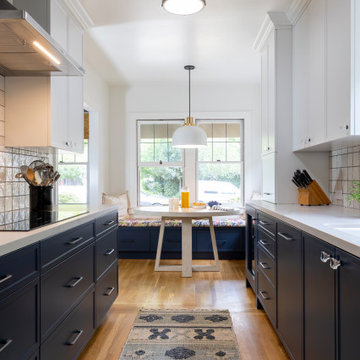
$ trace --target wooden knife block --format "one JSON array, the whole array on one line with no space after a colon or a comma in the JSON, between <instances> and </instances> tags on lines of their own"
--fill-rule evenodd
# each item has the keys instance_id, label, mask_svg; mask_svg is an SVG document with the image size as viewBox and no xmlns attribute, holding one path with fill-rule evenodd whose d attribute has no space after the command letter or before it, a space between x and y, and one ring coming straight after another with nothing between
<instances>
[{"instance_id":1,"label":"wooden knife block","mask_svg":"<svg viewBox=\"0 0 360 360\"><path fill-rule=\"evenodd\" d=\"M314 205L327 205L332 204L330 200L315 180L313 180L311 184L306 188L299 188L298 191L298 203L301 205L305 205L309 206Z\"/></svg>"}]
</instances>

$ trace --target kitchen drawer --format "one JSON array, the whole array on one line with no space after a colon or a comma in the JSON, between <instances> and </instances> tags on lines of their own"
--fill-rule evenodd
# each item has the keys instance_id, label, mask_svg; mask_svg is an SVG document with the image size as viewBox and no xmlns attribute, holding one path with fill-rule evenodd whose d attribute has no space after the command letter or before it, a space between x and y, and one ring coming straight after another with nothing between
<instances>
[{"instance_id":1,"label":"kitchen drawer","mask_svg":"<svg viewBox=\"0 0 360 360\"><path fill-rule=\"evenodd\" d=\"M93 311L94 301L94 296L93 292L90 292L47 340L46 342L42 344L41 351L41 360L69 360L76 359L82 349L85 345L87 341L92 334L94 327Z\"/></svg>"},{"instance_id":2,"label":"kitchen drawer","mask_svg":"<svg viewBox=\"0 0 360 360\"><path fill-rule=\"evenodd\" d=\"M117 210L116 212L112 212L105 215L96 219L95 222L95 232L96 236L98 236L103 233L109 230L118 225L118 215Z\"/></svg>"},{"instance_id":3,"label":"kitchen drawer","mask_svg":"<svg viewBox=\"0 0 360 360\"><path fill-rule=\"evenodd\" d=\"M75 251L79 249L94 240L94 234L93 223L88 223L88 224L75 228L71 230L50 238L40 242L41 256L41 264L42 268L48 268L58 263Z\"/></svg>"},{"instance_id":4,"label":"kitchen drawer","mask_svg":"<svg viewBox=\"0 0 360 360\"><path fill-rule=\"evenodd\" d=\"M150 229L147 227L118 227L118 252L125 252L129 251L134 252L146 252L150 251Z\"/></svg>"},{"instance_id":5,"label":"kitchen drawer","mask_svg":"<svg viewBox=\"0 0 360 360\"><path fill-rule=\"evenodd\" d=\"M78 252L68 259L51 270L41 278L41 327L42 339L44 339L48 334L66 315L79 300L79 299L89 288L93 283L93 271L94 245L92 244Z\"/></svg>"},{"instance_id":6,"label":"kitchen drawer","mask_svg":"<svg viewBox=\"0 0 360 360\"><path fill-rule=\"evenodd\" d=\"M181 227L165 227L163 243L162 250L164 252L181 252L182 250L181 231ZM151 228L151 251L156 251L158 244L158 240L160 228ZM195 231L193 228L192 232L193 236L192 247L193 251L196 251L196 238Z\"/></svg>"},{"instance_id":7,"label":"kitchen drawer","mask_svg":"<svg viewBox=\"0 0 360 360\"><path fill-rule=\"evenodd\" d=\"M258 227L262 229L263 229L269 233L269 235L275 238L276 230L276 220L260 212L258 212Z\"/></svg>"},{"instance_id":8,"label":"kitchen drawer","mask_svg":"<svg viewBox=\"0 0 360 360\"><path fill-rule=\"evenodd\" d=\"M258 248L258 269L263 272L264 275L269 279L273 286L275 286L276 282L276 271L274 259L269 255L267 251L263 250L263 249L260 245Z\"/></svg>"},{"instance_id":9,"label":"kitchen drawer","mask_svg":"<svg viewBox=\"0 0 360 360\"><path fill-rule=\"evenodd\" d=\"M273 257L275 257L275 242L273 238L266 232L260 229L258 231L258 246L262 247L264 249Z\"/></svg>"},{"instance_id":10,"label":"kitchen drawer","mask_svg":"<svg viewBox=\"0 0 360 360\"><path fill-rule=\"evenodd\" d=\"M270 282L261 271L258 271L258 297L270 319L276 328L276 289L272 286Z\"/></svg>"},{"instance_id":11,"label":"kitchen drawer","mask_svg":"<svg viewBox=\"0 0 360 360\"><path fill-rule=\"evenodd\" d=\"M301 241L301 231L291 226L281 222L278 222L277 235L279 239L280 236L283 240L288 241L295 241L293 240Z\"/></svg>"},{"instance_id":12,"label":"kitchen drawer","mask_svg":"<svg viewBox=\"0 0 360 360\"><path fill-rule=\"evenodd\" d=\"M244 228L215 228L215 234L217 247L219 252L244 251ZM202 228L200 229L195 229L196 233L197 251L202 252L211 252L213 251L210 233L210 228Z\"/></svg>"},{"instance_id":13,"label":"kitchen drawer","mask_svg":"<svg viewBox=\"0 0 360 360\"><path fill-rule=\"evenodd\" d=\"M4 256L0 257L0 298L5 297L26 283L31 281L38 275L39 263L39 248L38 243L34 245L31 245Z\"/></svg>"},{"instance_id":14,"label":"kitchen drawer","mask_svg":"<svg viewBox=\"0 0 360 360\"><path fill-rule=\"evenodd\" d=\"M118 256L117 251L117 229L113 229L112 231L107 233L96 241L95 248L96 274L96 278L99 278L108 267L116 260Z\"/></svg>"},{"instance_id":15,"label":"kitchen drawer","mask_svg":"<svg viewBox=\"0 0 360 360\"><path fill-rule=\"evenodd\" d=\"M96 284L95 307L96 325L97 327L101 322L106 313L116 298L118 294L118 265L116 262L104 275Z\"/></svg>"},{"instance_id":16,"label":"kitchen drawer","mask_svg":"<svg viewBox=\"0 0 360 360\"><path fill-rule=\"evenodd\" d=\"M37 348L39 341L39 337L38 330L39 326L38 319L38 306L39 286L37 281L33 281L24 288L8 297L0 302L0 360L10 360L27 359L30 355L34 353Z\"/></svg>"}]
</instances>

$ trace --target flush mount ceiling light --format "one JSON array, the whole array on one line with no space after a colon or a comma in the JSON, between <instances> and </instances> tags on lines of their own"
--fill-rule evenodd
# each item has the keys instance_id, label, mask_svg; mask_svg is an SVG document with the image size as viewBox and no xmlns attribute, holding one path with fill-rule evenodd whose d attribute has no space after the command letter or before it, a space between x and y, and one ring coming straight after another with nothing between
<instances>
[{"instance_id":1,"label":"flush mount ceiling light","mask_svg":"<svg viewBox=\"0 0 360 360\"><path fill-rule=\"evenodd\" d=\"M191 15L201 11L206 5L206 1L204 0L162 0L162 7L167 11L170 13L178 15Z\"/></svg>"},{"instance_id":2,"label":"flush mount ceiling light","mask_svg":"<svg viewBox=\"0 0 360 360\"><path fill-rule=\"evenodd\" d=\"M193 119L191 116L191 71L195 69L195 66L191 65L187 65L183 68L188 71L189 75L189 114L184 125L176 130L173 135L172 142L173 147L178 148L192 148L194 149L204 147L207 145L207 136L204 130L195 125Z\"/></svg>"}]
</instances>

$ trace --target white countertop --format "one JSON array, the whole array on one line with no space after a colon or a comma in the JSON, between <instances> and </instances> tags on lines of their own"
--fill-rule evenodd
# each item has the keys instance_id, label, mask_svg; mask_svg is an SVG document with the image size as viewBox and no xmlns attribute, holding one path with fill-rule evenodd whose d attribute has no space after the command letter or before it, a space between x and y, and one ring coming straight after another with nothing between
<instances>
[{"instance_id":1,"label":"white countertop","mask_svg":"<svg viewBox=\"0 0 360 360\"><path fill-rule=\"evenodd\" d=\"M287 223L307 233L327 242L356 256L360 257L360 210L345 208L337 206L301 206L297 204L291 204L277 205L264 201L251 201L246 204Z\"/></svg>"},{"instance_id":2,"label":"white countertop","mask_svg":"<svg viewBox=\"0 0 360 360\"><path fill-rule=\"evenodd\" d=\"M82 215L76 216L50 225L46 225L30 231L0 231L0 256L1 256L24 247L60 233L93 220L112 211L114 211L119 207L114 205L110 206L104 205L96 207L89 207L87 213Z\"/></svg>"}]
</instances>

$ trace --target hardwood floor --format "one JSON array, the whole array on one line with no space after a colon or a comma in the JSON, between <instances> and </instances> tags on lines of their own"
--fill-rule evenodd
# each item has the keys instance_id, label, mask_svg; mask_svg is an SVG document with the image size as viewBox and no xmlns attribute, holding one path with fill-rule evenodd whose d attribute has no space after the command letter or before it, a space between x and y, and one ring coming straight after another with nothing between
<instances>
[{"instance_id":1,"label":"hardwood floor","mask_svg":"<svg viewBox=\"0 0 360 360\"><path fill-rule=\"evenodd\" d=\"M270 323L262 310L257 310L253 292L245 287L245 261L221 261L221 273L194 273L192 278L182 278L180 273L154 272L154 260L119 260L119 295L109 312L103 324L93 336L89 343L80 356L78 360L118 360L138 310L143 307L152 309L163 308L173 309L190 308L229 309L231 313L242 360L285 360L289 359ZM175 260L163 261L169 264L179 263ZM208 263L208 261L194 261L195 264L201 264Z\"/></svg>"}]
</instances>

